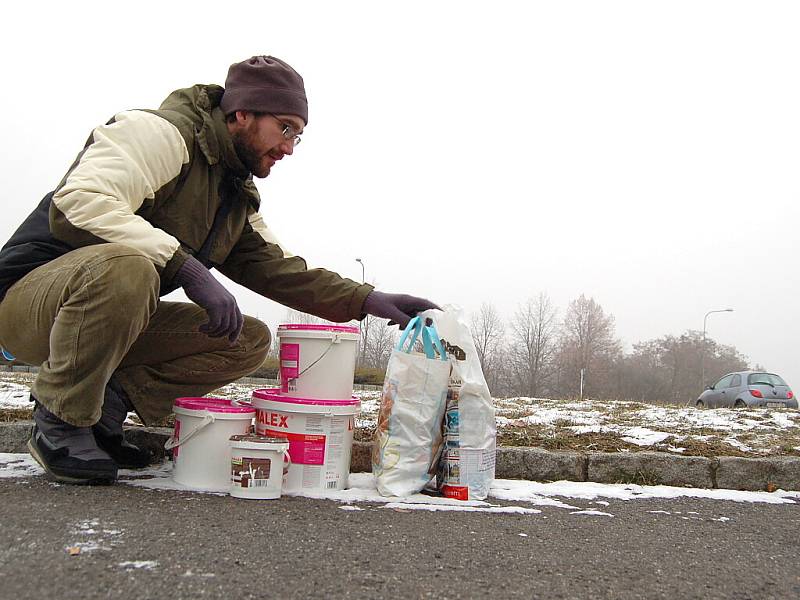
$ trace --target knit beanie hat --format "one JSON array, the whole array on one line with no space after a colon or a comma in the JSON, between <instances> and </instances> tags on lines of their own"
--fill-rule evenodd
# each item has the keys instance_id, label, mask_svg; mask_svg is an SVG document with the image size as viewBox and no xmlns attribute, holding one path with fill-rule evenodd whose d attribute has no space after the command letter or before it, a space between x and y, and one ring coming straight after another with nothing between
<instances>
[{"instance_id":1,"label":"knit beanie hat","mask_svg":"<svg viewBox=\"0 0 800 600\"><path fill-rule=\"evenodd\" d=\"M270 56L254 56L244 61L230 65L225 84L225 90L219 106L226 116L238 110L295 115L300 117L307 125L308 119L307 101L302 77L290 66L280 59Z\"/></svg>"}]
</instances>

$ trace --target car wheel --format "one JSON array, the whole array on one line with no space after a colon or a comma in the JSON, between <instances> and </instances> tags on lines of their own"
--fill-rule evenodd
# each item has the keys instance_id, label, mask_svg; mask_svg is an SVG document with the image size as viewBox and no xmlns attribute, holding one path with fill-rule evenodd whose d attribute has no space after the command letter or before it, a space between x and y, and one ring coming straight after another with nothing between
<instances>
[{"instance_id":1,"label":"car wheel","mask_svg":"<svg viewBox=\"0 0 800 600\"><path fill-rule=\"evenodd\" d=\"M739 399L737 399L734 405L734 408L746 408L746 404L743 400Z\"/></svg>"},{"instance_id":2,"label":"car wheel","mask_svg":"<svg viewBox=\"0 0 800 600\"><path fill-rule=\"evenodd\" d=\"M696 403L696 408L704 408L705 406L703 401L701 400L697 400Z\"/></svg>"}]
</instances>

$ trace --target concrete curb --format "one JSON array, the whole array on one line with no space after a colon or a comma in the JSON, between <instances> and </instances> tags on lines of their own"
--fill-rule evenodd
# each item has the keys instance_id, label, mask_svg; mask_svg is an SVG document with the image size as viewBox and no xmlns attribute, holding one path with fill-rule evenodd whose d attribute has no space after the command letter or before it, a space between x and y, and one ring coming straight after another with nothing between
<instances>
[{"instance_id":1,"label":"concrete curb","mask_svg":"<svg viewBox=\"0 0 800 600\"><path fill-rule=\"evenodd\" d=\"M598 453L558 452L529 447L499 447L497 451L496 478L553 481L562 480L604 483L632 483L644 485L664 485L700 488L718 488L759 491L800 490L800 457L753 458L725 457L710 458L674 455L656 452L620 453ZM132 443L149 450L155 462L160 462L166 455L163 445L173 431L169 428L138 428L126 429L126 437ZM0 423L0 452L27 452L26 444L32 421ZM364 442L354 442L351 463L351 472L367 472L371 470L371 444Z\"/></svg>"}]
</instances>

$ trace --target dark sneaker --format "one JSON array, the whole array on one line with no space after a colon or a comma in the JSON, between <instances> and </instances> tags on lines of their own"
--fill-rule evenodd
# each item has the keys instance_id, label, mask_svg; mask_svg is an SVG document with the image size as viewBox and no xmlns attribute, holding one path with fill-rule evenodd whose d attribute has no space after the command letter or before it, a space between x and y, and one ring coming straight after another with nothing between
<instances>
[{"instance_id":1,"label":"dark sneaker","mask_svg":"<svg viewBox=\"0 0 800 600\"><path fill-rule=\"evenodd\" d=\"M92 484L111 483L117 479L117 466L108 454L99 449L89 427L76 427L62 421L37 403L34 413L34 425L27 445L32 456L46 471L51 477L60 482L78 484Z\"/></svg>"},{"instance_id":2,"label":"dark sneaker","mask_svg":"<svg viewBox=\"0 0 800 600\"><path fill-rule=\"evenodd\" d=\"M92 428L97 445L109 455L120 468L143 468L149 465L151 460L150 453L126 441L124 436L123 425L128 413L134 409L123 389L112 378L106 386L101 418Z\"/></svg>"}]
</instances>

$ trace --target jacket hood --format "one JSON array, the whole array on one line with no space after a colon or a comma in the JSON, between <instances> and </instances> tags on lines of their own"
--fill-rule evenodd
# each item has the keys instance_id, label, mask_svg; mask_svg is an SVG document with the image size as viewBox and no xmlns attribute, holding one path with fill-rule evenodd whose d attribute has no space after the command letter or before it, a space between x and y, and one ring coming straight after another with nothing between
<instances>
[{"instance_id":1,"label":"jacket hood","mask_svg":"<svg viewBox=\"0 0 800 600\"><path fill-rule=\"evenodd\" d=\"M221 161L236 176L244 179L249 176L249 171L238 158L222 112L219 105L225 89L220 86L212 84L198 84L191 87L175 90L161 103L160 110L177 112L193 122L197 143L211 166Z\"/></svg>"}]
</instances>

